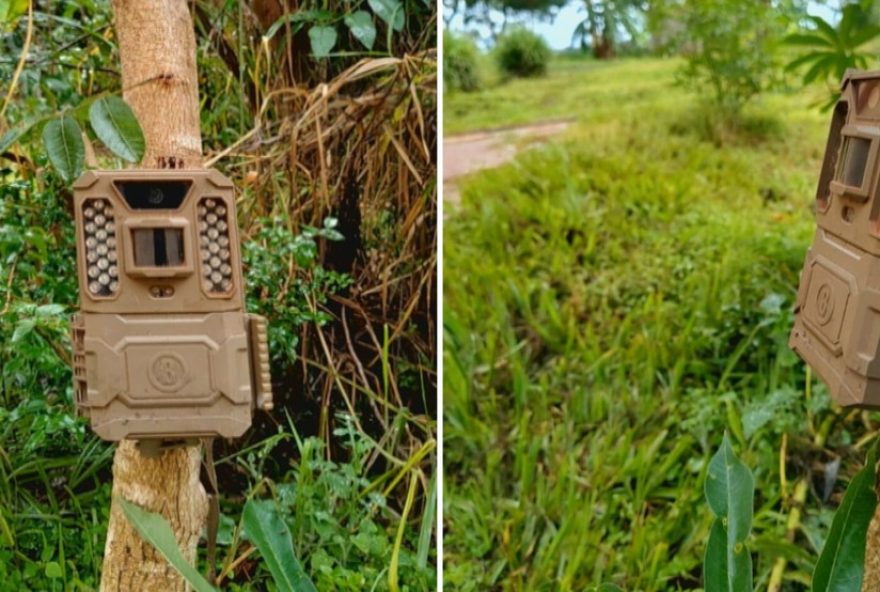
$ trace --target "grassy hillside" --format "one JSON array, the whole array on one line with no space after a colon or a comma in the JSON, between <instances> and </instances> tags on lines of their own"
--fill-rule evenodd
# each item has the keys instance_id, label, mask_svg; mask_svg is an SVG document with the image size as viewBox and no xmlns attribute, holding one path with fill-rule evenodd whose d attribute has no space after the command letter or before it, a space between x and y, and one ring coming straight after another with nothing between
<instances>
[{"instance_id":1,"label":"grassy hillside","mask_svg":"<svg viewBox=\"0 0 880 592\"><path fill-rule=\"evenodd\" d=\"M814 98L797 94L768 96L749 108L743 121L734 131L714 124L696 97L674 86L676 62L653 60L558 63L546 81L514 82L471 95L446 97L446 132L570 116L579 122L559 141L522 154L514 164L473 177L462 184L462 204L447 216L445 230L445 577L448 590L583 590L608 581L628 590L700 589L702 556L712 518L702 495L708 460L728 430L740 455L755 472L757 491L753 548L759 588L782 574L785 590L804 590L845 484L862 463L864 435L877 429L874 416L833 408L823 386L807 377L805 367L786 347L798 275L813 228L811 205L827 128L826 117L809 106ZM802 517L788 528L789 515L806 493Z\"/></svg>"}]
</instances>

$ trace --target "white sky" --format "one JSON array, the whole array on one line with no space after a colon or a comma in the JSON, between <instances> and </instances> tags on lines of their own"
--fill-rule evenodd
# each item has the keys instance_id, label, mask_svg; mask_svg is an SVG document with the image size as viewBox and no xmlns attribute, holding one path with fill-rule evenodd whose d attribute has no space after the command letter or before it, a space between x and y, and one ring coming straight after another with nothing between
<instances>
[{"instance_id":1,"label":"white sky","mask_svg":"<svg viewBox=\"0 0 880 592\"><path fill-rule=\"evenodd\" d=\"M527 20L528 28L543 36L554 50L562 50L571 47L572 36L576 27L585 17L585 13L580 2L575 2L567 5L557 13L556 17L550 20L532 19ZM812 3L809 12L830 20L834 12L827 6ZM453 30L461 30L463 26L463 17L457 16L449 27ZM488 31L477 29L485 37Z\"/></svg>"}]
</instances>

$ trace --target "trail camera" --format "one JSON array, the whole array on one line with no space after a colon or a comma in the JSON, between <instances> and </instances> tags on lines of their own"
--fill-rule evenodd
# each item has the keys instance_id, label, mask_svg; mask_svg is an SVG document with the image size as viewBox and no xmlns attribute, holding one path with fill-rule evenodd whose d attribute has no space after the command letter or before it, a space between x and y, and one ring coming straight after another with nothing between
<instances>
[{"instance_id":1,"label":"trail camera","mask_svg":"<svg viewBox=\"0 0 880 592\"><path fill-rule=\"evenodd\" d=\"M816 196L817 230L802 272L790 345L827 384L835 400L845 406L880 407L880 190L880 71L868 72L850 71L844 78L841 97L834 111Z\"/></svg>"},{"instance_id":2,"label":"trail camera","mask_svg":"<svg viewBox=\"0 0 880 592\"><path fill-rule=\"evenodd\" d=\"M79 411L89 418L94 431L104 439L174 440L204 437L238 437L250 427L254 408L271 409L272 401L265 319L245 313L233 184L215 170L87 171L74 185L77 256L81 309L73 324L75 394Z\"/></svg>"}]
</instances>

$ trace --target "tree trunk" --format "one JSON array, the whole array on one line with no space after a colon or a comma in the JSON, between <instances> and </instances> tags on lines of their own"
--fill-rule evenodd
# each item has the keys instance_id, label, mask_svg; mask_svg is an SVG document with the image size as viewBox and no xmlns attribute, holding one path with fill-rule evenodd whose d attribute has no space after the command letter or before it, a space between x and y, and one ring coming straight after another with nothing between
<instances>
[{"instance_id":1,"label":"tree trunk","mask_svg":"<svg viewBox=\"0 0 880 592\"><path fill-rule=\"evenodd\" d=\"M147 147L143 164L144 168L200 168L202 161L194 28L186 0L112 0L122 70L123 94L135 113L144 131ZM163 453L155 458L143 457L133 441L123 441L116 449L113 467L113 499L104 557L101 591L173 592L186 590L186 583L149 544L144 542L127 521L115 500L121 497L162 515L169 521L185 557L195 564L199 537L208 512L207 496L199 480L201 453L200 447L181 447Z\"/></svg>"}]
</instances>

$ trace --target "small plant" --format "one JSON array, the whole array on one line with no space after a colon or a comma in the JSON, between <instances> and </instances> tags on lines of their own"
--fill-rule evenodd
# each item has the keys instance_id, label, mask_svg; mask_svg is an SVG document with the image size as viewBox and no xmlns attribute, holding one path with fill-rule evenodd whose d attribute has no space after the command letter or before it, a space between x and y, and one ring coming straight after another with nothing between
<instances>
[{"instance_id":1,"label":"small plant","mask_svg":"<svg viewBox=\"0 0 880 592\"><path fill-rule=\"evenodd\" d=\"M704 580L706 592L752 592L752 559L746 543L751 531L754 499L754 481L751 471L735 454L726 433L721 446L711 460L705 486L706 499L716 519L711 529L704 562Z\"/></svg>"},{"instance_id":2,"label":"small plant","mask_svg":"<svg viewBox=\"0 0 880 592\"><path fill-rule=\"evenodd\" d=\"M445 31L444 35L443 76L446 89L456 91L471 92L477 90L481 87L481 82L478 69L478 64L480 57L479 50L473 40L467 36Z\"/></svg>"},{"instance_id":3,"label":"small plant","mask_svg":"<svg viewBox=\"0 0 880 592\"><path fill-rule=\"evenodd\" d=\"M551 55L551 51L542 37L521 27L518 27L499 37L495 50L495 56L499 68L504 75L511 77L535 77L545 75Z\"/></svg>"}]
</instances>

